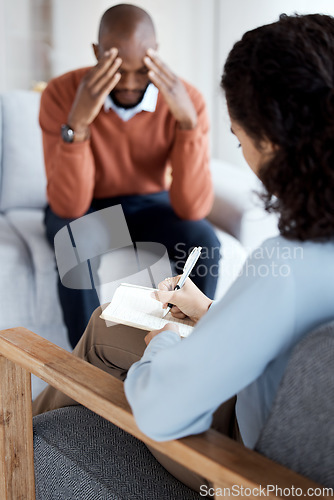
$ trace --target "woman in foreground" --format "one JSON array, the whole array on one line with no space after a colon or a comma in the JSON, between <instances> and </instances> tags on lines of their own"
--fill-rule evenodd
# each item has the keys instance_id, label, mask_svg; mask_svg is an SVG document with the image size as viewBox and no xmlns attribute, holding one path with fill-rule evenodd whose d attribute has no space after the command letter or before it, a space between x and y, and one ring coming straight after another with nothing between
<instances>
[{"instance_id":1,"label":"woman in foreground","mask_svg":"<svg viewBox=\"0 0 334 500\"><path fill-rule=\"evenodd\" d=\"M191 336L181 341L175 326L169 324L164 329L147 334L145 350L144 332L118 325L109 329L99 317L100 310L96 311L75 351L77 355L125 380L125 391L139 428L153 439L163 441L205 431L212 425L213 414L219 419L227 418L226 432L232 435L234 418L225 402L237 394L236 419L245 446L253 448L268 416L279 384L292 350L301 339L315 327L334 318L333 300L334 290L334 19L328 16L309 15L305 16L282 16L279 21L246 33L229 54L222 79L233 133L239 142L247 163L263 182L266 192L264 198L267 209L278 212L280 235L264 242L247 260L240 276L221 300L212 304L189 279L180 291L172 292L176 278L161 283L158 298L162 303L172 302L174 316L190 316L197 324ZM34 403L34 414L75 403L49 387ZM180 474L179 478L192 487L196 486Z\"/></svg>"}]
</instances>

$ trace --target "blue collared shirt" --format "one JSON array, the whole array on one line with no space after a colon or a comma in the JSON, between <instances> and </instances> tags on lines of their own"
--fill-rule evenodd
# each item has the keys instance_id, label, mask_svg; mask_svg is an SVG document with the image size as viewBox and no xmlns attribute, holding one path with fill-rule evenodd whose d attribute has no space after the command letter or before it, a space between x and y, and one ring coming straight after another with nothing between
<instances>
[{"instance_id":1,"label":"blue collared shirt","mask_svg":"<svg viewBox=\"0 0 334 500\"><path fill-rule=\"evenodd\" d=\"M109 95L107 97L104 104L104 109L107 113L111 109L116 112L119 117L124 121L127 121L142 111L154 112L156 108L157 101L159 89L150 83L147 88L144 95L143 99L134 107L127 109L117 106Z\"/></svg>"}]
</instances>

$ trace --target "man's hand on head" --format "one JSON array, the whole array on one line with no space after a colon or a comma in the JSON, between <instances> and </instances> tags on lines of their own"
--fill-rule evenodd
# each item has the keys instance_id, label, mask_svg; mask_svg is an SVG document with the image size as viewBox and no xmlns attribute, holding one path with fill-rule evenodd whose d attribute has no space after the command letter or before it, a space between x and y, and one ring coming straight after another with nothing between
<instances>
[{"instance_id":1,"label":"man's hand on head","mask_svg":"<svg viewBox=\"0 0 334 500\"><path fill-rule=\"evenodd\" d=\"M192 101L185 87L180 79L170 70L166 64L162 62L155 51L151 48L147 50L147 55L144 59L144 62L149 70L148 76L153 83L162 93L172 113L182 129L192 129L196 127L197 121L197 114Z\"/></svg>"},{"instance_id":2,"label":"man's hand on head","mask_svg":"<svg viewBox=\"0 0 334 500\"><path fill-rule=\"evenodd\" d=\"M118 56L118 49L112 48L101 57L96 65L87 72L80 83L70 112L68 118L68 125L75 131L75 140L78 141L87 139L89 135L89 127L100 111L108 94L112 91L119 81L122 75L117 71L123 62Z\"/></svg>"}]
</instances>

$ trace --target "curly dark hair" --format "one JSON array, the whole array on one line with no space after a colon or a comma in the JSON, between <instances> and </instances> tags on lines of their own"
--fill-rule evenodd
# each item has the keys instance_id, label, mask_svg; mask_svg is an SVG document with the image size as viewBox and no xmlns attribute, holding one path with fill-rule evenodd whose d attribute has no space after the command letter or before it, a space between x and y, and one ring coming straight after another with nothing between
<instances>
[{"instance_id":1,"label":"curly dark hair","mask_svg":"<svg viewBox=\"0 0 334 500\"><path fill-rule=\"evenodd\" d=\"M334 237L334 18L326 15L315 14L309 15L280 16L279 21L248 32L234 45L225 64L221 84L224 90L230 115L254 141L259 149L262 139L268 139L278 147L272 160L261 166L259 175L267 192L262 196L267 210L279 213L279 228L282 235L290 239L307 240L326 240Z\"/></svg>"}]
</instances>

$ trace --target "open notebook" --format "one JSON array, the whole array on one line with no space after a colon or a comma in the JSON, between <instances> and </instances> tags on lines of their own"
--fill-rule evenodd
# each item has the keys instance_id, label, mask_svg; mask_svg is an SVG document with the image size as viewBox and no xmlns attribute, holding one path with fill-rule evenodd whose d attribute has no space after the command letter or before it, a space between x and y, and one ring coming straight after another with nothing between
<instances>
[{"instance_id":1,"label":"open notebook","mask_svg":"<svg viewBox=\"0 0 334 500\"><path fill-rule=\"evenodd\" d=\"M192 332L194 323L189 319L182 320L174 318L169 312L165 319L163 317L167 310L162 308L162 304L150 296L155 289L123 283L116 289L111 302L104 310L100 317L105 320L123 324L150 331L162 328L168 322L178 324L179 330L181 337L186 337Z\"/></svg>"}]
</instances>

